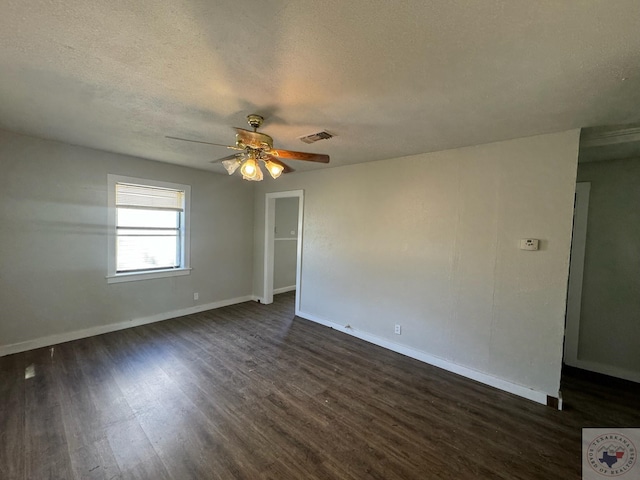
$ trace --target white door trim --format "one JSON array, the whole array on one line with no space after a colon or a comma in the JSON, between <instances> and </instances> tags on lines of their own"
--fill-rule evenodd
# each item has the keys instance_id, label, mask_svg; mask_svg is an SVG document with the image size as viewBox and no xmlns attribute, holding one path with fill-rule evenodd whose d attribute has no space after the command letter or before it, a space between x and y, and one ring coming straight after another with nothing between
<instances>
[{"instance_id":1,"label":"white door trim","mask_svg":"<svg viewBox=\"0 0 640 480\"><path fill-rule=\"evenodd\" d=\"M573 366L579 366L578 354L582 289L583 284L584 264L586 245L588 211L591 182L581 182L576 184L573 230L572 238L567 303L564 357L564 363Z\"/></svg>"},{"instance_id":2,"label":"white door trim","mask_svg":"<svg viewBox=\"0 0 640 480\"><path fill-rule=\"evenodd\" d=\"M263 303L268 304L273 303L274 252L275 222L276 199L281 198L299 198L298 211L297 244L296 277L296 287L295 314L298 314L300 306L301 284L302 257L303 223L304 193L303 189L290 191L267 193L265 199L265 205L264 268L263 291Z\"/></svg>"}]
</instances>

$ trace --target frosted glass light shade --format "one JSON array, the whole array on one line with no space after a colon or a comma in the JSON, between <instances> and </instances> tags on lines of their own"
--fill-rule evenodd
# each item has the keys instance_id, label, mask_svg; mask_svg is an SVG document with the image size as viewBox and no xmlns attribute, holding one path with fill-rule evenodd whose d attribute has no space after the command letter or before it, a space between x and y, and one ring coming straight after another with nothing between
<instances>
[{"instance_id":1,"label":"frosted glass light shade","mask_svg":"<svg viewBox=\"0 0 640 480\"><path fill-rule=\"evenodd\" d=\"M241 172L243 176L248 177L252 177L256 175L257 167L257 163L254 158L250 157L243 164L241 168Z\"/></svg>"},{"instance_id":2,"label":"frosted glass light shade","mask_svg":"<svg viewBox=\"0 0 640 480\"><path fill-rule=\"evenodd\" d=\"M262 181L263 179L263 173L259 167L258 165L257 167L254 175L250 177L248 176L244 176L243 174L243 179L251 181Z\"/></svg>"},{"instance_id":3,"label":"frosted glass light shade","mask_svg":"<svg viewBox=\"0 0 640 480\"><path fill-rule=\"evenodd\" d=\"M238 168L241 164L242 163L240 159L236 158L234 159L226 160L222 161L222 164L227 171L229 175L232 175Z\"/></svg>"},{"instance_id":4,"label":"frosted glass light shade","mask_svg":"<svg viewBox=\"0 0 640 480\"><path fill-rule=\"evenodd\" d=\"M253 158L249 158L243 164L240 169L243 179L253 181L259 181L263 180L263 175L257 161Z\"/></svg>"},{"instance_id":5,"label":"frosted glass light shade","mask_svg":"<svg viewBox=\"0 0 640 480\"><path fill-rule=\"evenodd\" d=\"M265 161L265 165L269 173L272 177L272 178L277 179L282 173L284 169L285 168L281 165L276 163L269 160Z\"/></svg>"}]
</instances>

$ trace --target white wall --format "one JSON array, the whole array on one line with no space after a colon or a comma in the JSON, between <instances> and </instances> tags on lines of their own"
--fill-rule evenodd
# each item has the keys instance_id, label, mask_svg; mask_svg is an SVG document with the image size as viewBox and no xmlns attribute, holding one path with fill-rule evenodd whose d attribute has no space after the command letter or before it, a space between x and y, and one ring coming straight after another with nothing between
<instances>
[{"instance_id":1,"label":"white wall","mask_svg":"<svg viewBox=\"0 0 640 480\"><path fill-rule=\"evenodd\" d=\"M305 200L300 315L327 324L351 327L345 331L463 373L502 388L520 386L519 395L534 390L536 399L558 395L562 357L564 319L579 134L579 130L359 165L286 175L276 181L265 181L256 187L255 212L263 212L266 192L305 189ZM254 269L254 293L262 290L264 217L256 214ZM518 250L519 238L541 238L541 251L529 252ZM395 323L402 324L402 336L393 333Z\"/></svg>"},{"instance_id":2,"label":"white wall","mask_svg":"<svg viewBox=\"0 0 640 480\"><path fill-rule=\"evenodd\" d=\"M253 212L253 194L251 186L230 177L182 167L139 159L0 131L0 226L0 354L37 346L39 339L54 341L67 338L74 332L97 333L108 330L110 325L164 317L168 314L251 296ZM191 246L192 275L107 285L107 173L161 180L192 185ZM193 301L193 292L199 292L199 301Z\"/></svg>"},{"instance_id":3,"label":"white wall","mask_svg":"<svg viewBox=\"0 0 640 480\"><path fill-rule=\"evenodd\" d=\"M288 289L295 286L296 282L297 246L298 210L299 198L277 198L275 201L275 230L274 253L274 279L273 284L274 290Z\"/></svg>"},{"instance_id":4,"label":"white wall","mask_svg":"<svg viewBox=\"0 0 640 480\"><path fill-rule=\"evenodd\" d=\"M591 183L589 205L578 348L578 366L603 373L633 380L640 381L640 291L640 158L601 162L583 163L578 167L578 180Z\"/></svg>"}]
</instances>

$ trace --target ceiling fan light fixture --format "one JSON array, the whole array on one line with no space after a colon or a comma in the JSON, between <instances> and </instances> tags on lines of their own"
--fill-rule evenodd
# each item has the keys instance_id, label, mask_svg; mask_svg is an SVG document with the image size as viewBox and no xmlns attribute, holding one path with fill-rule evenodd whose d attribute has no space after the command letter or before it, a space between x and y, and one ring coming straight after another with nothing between
<instances>
[{"instance_id":1,"label":"ceiling fan light fixture","mask_svg":"<svg viewBox=\"0 0 640 480\"><path fill-rule=\"evenodd\" d=\"M239 158L235 158L235 159L226 160L222 161L222 164L227 171L229 175L232 175L238 168L241 164L242 163L240 159Z\"/></svg>"},{"instance_id":2,"label":"ceiling fan light fixture","mask_svg":"<svg viewBox=\"0 0 640 480\"><path fill-rule=\"evenodd\" d=\"M243 179L253 181L259 181L263 180L263 174L256 160L253 156L250 156L242 165L240 169Z\"/></svg>"},{"instance_id":3,"label":"ceiling fan light fixture","mask_svg":"<svg viewBox=\"0 0 640 480\"><path fill-rule=\"evenodd\" d=\"M273 179L277 179L282 173L284 169L285 168L281 165L271 161L272 160L267 160L265 163L267 170Z\"/></svg>"}]
</instances>

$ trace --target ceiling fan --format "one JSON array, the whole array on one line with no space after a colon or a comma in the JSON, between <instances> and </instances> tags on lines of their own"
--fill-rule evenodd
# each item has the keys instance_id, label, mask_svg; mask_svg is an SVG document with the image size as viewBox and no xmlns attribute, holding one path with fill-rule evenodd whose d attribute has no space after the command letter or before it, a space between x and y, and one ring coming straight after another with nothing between
<instances>
[{"instance_id":1,"label":"ceiling fan","mask_svg":"<svg viewBox=\"0 0 640 480\"><path fill-rule=\"evenodd\" d=\"M263 163L270 175L275 179L283 173L288 173L295 170L279 160L281 159L329 163L330 159L329 155L285 150L273 148L273 138L257 131L264 121L262 116L255 114L249 114L247 120L253 131L235 127L236 141L233 146L169 136L165 137L171 139L218 146L222 146L239 152L213 161L210 163L221 163L231 176L239 168L244 180L257 181L264 180L260 164Z\"/></svg>"}]
</instances>

